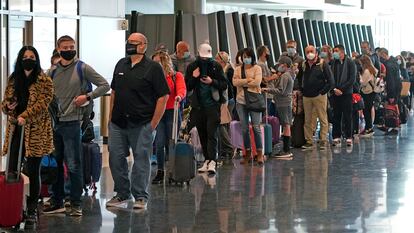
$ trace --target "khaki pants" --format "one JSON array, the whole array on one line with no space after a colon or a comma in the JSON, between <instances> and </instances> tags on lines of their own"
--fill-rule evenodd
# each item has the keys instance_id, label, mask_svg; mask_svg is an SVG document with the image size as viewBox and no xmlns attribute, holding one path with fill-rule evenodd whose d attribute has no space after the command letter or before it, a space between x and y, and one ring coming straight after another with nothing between
<instances>
[{"instance_id":1,"label":"khaki pants","mask_svg":"<svg viewBox=\"0 0 414 233\"><path fill-rule=\"evenodd\" d=\"M327 142L327 135L329 130L329 126L327 112L327 94L314 97L303 97L303 102L305 118L304 129L305 138L307 143L312 143L313 139L313 135L316 130L317 120L318 118L321 126L320 133L320 140L323 142Z\"/></svg>"}]
</instances>

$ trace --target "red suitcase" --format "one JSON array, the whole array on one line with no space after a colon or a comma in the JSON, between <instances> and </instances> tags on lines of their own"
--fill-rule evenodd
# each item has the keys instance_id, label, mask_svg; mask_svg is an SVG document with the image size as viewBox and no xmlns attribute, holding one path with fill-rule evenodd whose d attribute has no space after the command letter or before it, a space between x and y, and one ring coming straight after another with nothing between
<instances>
[{"instance_id":1,"label":"red suitcase","mask_svg":"<svg viewBox=\"0 0 414 233\"><path fill-rule=\"evenodd\" d=\"M19 143L17 168L13 168L11 172L9 167L10 157L11 153L10 152L12 137L12 132L9 138L9 150L7 154L6 163L6 171L1 173L0 174L0 227L14 227L19 228L20 224L23 220L23 211L24 189L24 182L22 177L20 173L21 171L21 165L23 137L23 128L20 126L16 126L20 128L17 130L20 134L18 140L20 140ZM11 132L15 130L11 130Z\"/></svg>"}]
</instances>

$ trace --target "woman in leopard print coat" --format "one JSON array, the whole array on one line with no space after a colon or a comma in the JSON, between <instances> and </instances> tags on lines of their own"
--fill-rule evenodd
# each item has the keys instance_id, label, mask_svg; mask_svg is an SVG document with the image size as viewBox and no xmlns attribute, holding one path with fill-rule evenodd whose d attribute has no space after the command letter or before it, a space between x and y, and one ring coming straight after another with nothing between
<instances>
[{"instance_id":1,"label":"woman in leopard print coat","mask_svg":"<svg viewBox=\"0 0 414 233\"><path fill-rule=\"evenodd\" d=\"M53 136L50 116L48 112L48 106L52 99L53 95L53 83L51 79L44 74L40 66L39 56L35 48L31 46L24 46L19 52L15 66L15 70L9 78L2 104L2 110L8 117L7 132L3 150L3 155L7 154L9 149L11 155L10 164L16 167L19 144L19 135L24 132L23 154L27 159L27 174L30 180L30 195L27 200L27 216L25 224L25 228L29 229L36 226L37 216L36 211L40 188L40 165L42 156L49 154L54 150L53 141ZM9 142L11 139L11 143L9 148Z\"/></svg>"}]
</instances>

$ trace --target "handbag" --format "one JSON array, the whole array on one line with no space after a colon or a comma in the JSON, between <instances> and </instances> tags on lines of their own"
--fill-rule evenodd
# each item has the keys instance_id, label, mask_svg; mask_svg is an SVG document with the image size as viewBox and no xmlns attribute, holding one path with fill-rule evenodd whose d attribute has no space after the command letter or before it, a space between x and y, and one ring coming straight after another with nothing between
<instances>
[{"instance_id":1,"label":"handbag","mask_svg":"<svg viewBox=\"0 0 414 233\"><path fill-rule=\"evenodd\" d=\"M244 96L246 104L246 109L253 112L263 112L266 110L266 106L265 97L262 93L249 92L247 87L243 87L244 92ZM246 79L245 69L244 68L244 64L242 67L242 79Z\"/></svg>"}]
</instances>

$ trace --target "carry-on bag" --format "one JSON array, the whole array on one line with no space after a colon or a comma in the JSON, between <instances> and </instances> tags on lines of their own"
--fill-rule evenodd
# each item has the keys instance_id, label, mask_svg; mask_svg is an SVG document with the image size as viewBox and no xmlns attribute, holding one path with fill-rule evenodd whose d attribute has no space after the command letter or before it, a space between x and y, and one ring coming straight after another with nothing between
<instances>
[{"instance_id":1,"label":"carry-on bag","mask_svg":"<svg viewBox=\"0 0 414 233\"><path fill-rule=\"evenodd\" d=\"M263 143L264 149L264 154L267 155L271 155L273 146L272 127L268 122L269 118L268 115L267 102L267 98L266 100L266 104L265 119L263 127L264 129L264 139Z\"/></svg>"},{"instance_id":2,"label":"carry-on bag","mask_svg":"<svg viewBox=\"0 0 414 233\"><path fill-rule=\"evenodd\" d=\"M84 186L84 190L87 191L87 189L88 185L90 190L91 188L94 192L95 191L97 190L96 183L99 182L102 166L102 153L100 152L100 148L98 144L93 142L88 142L90 143L82 143L83 147L83 166Z\"/></svg>"},{"instance_id":3,"label":"carry-on bag","mask_svg":"<svg viewBox=\"0 0 414 233\"><path fill-rule=\"evenodd\" d=\"M194 153L194 149L192 145L188 143L184 142L178 141L178 115L179 103L177 100L174 104L174 113L173 120L172 135L171 139L169 143L169 157L167 174L169 183L188 183L195 177L196 169L196 161Z\"/></svg>"},{"instance_id":4,"label":"carry-on bag","mask_svg":"<svg viewBox=\"0 0 414 233\"><path fill-rule=\"evenodd\" d=\"M21 175L21 166L23 149L24 127L13 124L10 129L9 141L9 145L6 160L6 171L0 173L0 227L14 227L18 229L23 219L24 186L24 181ZM11 165L17 159L16 167L11 167Z\"/></svg>"}]
</instances>

